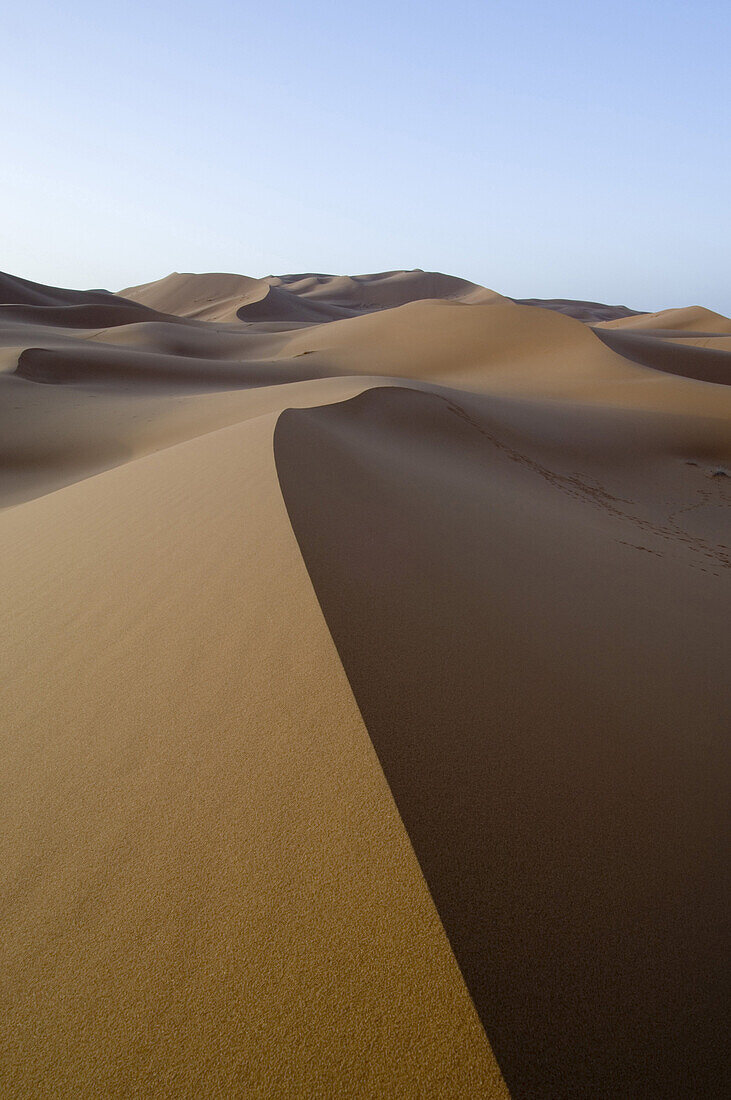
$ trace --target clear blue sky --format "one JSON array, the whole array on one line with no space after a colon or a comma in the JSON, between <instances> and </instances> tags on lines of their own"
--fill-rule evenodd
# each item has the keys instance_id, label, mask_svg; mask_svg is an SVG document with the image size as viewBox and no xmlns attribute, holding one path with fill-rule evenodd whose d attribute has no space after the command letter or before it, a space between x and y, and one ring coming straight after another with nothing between
<instances>
[{"instance_id":1,"label":"clear blue sky","mask_svg":"<svg viewBox=\"0 0 731 1100\"><path fill-rule=\"evenodd\" d=\"M511 295L587 297L649 309L696 302L731 313L731 5L725 0L628 0L598 5L586 0L512 2L404 0L243 2L23 0L6 8L2 29L1 269L55 285L119 288L179 270L228 270L254 275L309 270L353 273L416 266L463 275Z\"/></svg>"}]
</instances>

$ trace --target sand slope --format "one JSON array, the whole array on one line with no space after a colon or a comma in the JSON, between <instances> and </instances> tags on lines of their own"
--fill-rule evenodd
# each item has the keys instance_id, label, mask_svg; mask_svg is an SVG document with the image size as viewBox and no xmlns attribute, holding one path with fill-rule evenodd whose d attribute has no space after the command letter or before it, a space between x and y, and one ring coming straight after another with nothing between
<instances>
[{"instance_id":1,"label":"sand slope","mask_svg":"<svg viewBox=\"0 0 731 1100\"><path fill-rule=\"evenodd\" d=\"M13 1097L536 1097L725 1095L721 974L728 666L731 403L727 319L697 311L656 324L636 315L593 328L570 310L518 303L451 275L403 270L363 276L174 275L116 296L0 279L0 548L3 560L2 703L2 1094Z\"/></svg>"}]
</instances>

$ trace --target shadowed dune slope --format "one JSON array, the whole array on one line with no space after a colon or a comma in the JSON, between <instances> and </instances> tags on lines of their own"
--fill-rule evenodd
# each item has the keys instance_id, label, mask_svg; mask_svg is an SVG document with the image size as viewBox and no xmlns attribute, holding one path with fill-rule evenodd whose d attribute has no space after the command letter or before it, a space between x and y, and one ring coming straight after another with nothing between
<instances>
[{"instance_id":1,"label":"shadowed dune slope","mask_svg":"<svg viewBox=\"0 0 731 1100\"><path fill-rule=\"evenodd\" d=\"M727 676L728 550L716 505L731 503L731 479L712 480L681 459L693 428L675 420L525 407L446 391L439 395L389 388L369 391L345 404L283 414L277 425L274 450L287 509L328 624L436 905L514 1098L724 1095L727 1084L722 1021L728 1004L722 978L720 930L725 920L725 779L729 762L725 720L731 705Z\"/></svg>"},{"instance_id":2,"label":"shadowed dune slope","mask_svg":"<svg viewBox=\"0 0 731 1100\"><path fill-rule=\"evenodd\" d=\"M194 389L241 388L288 383L310 378L322 377L333 372L309 366L301 360L258 361L254 360L231 361L147 352L143 350L88 343L82 346L65 349L29 348L20 353L15 374L19 377L39 383L54 384L115 382L121 385L181 387Z\"/></svg>"},{"instance_id":3,"label":"shadowed dune slope","mask_svg":"<svg viewBox=\"0 0 731 1100\"><path fill-rule=\"evenodd\" d=\"M119 326L154 320L161 316L154 311L130 304L114 303L110 305L95 304L44 307L38 306L0 306L0 321L9 320L26 325L30 324L60 328L84 329Z\"/></svg>"},{"instance_id":4,"label":"shadowed dune slope","mask_svg":"<svg viewBox=\"0 0 731 1100\"><path fill-rule=\"evenodd\" d=\"M708 347L688 345L663 339L654 334L646 334L642 332L604 329L597 327L597 334L608 347L634 362L665 372L716 384L731 385L731 351Z\"/></svg>"},{"instance_id":5,"label":"shadowed dune slope","mask_svg":"<svg viewBox=\"0 0 731 1100\"><path fill-rule=\"evenodd\" d=\"M313 324L356 316L359 311L347 305L300 295L287 289L283 289L276 285L270 285L265 296L259 300L244 304L238 311L237 315L240 320L249 321L302 323Z\"/></svg>"}]
</instances>

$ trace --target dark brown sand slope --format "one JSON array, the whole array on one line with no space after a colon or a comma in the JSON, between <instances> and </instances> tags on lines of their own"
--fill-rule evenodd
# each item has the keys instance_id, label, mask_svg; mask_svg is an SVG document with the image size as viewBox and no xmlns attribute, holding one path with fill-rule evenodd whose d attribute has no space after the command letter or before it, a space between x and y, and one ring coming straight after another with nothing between
<instances>
[{"instance_id":1,"label":"dark brown sand slope","mask_svg":"<svg viewBox=\"0 0 731 1100\"><path fill-rule=\"evenodd\" d=\"M437 907L513 1097L717 1097L728 1093L724 1067L725 997L719 956L728 900L725 871L728 686L728 604L720 604L718 583L729 561L721 527L711 529L682 514L682 499L703 474L683 458L695 444L693 425L662 417L526 407L460 393L378 388L340 405L283 413L274 434L277 469L291 521L335 643ZM727 491L726 478L704 482L708 502Z\"/></svg>"}]
</instances>

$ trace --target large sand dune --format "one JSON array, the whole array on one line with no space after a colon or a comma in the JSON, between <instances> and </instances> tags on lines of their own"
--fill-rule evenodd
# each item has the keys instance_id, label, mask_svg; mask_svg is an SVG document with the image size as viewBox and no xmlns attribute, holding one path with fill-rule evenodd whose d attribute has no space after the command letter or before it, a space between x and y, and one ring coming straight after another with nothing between
<instances>
[{"instance_id":1,"label":"large sand dune","mask_svg":"<svg viewBox=\"0 0 731 1100\"><path fill-rule=\"evenodd\" d=\"M174 273L160 280L122 291L122 295L151 307L182 316L216 321L319 322L345 318L425 299L444 299L471 302L484 302L500 299L496 293L467 281L439 273L415 270L388 272L353 277L316 274L272 276L257 280L235 275Z\"/></svg>"},{"instance_id":2,"label":"large sand dune","mask_svg":"<svg viewBox=\"0 0 731 1100\"><path fill-rule=\"evenodd\" d=\"M519 303L450 275L407 270L366 276L177 274L121 292L59 290L7 276L0 278L0 545L3 559L2 1034L0 1088L7 1097L396 1097L581 1098L725 1096L730 1085L724 1051L723 929L727 898L731 435L731 320L697 309L649 315L593 303Z\"/></svg>"}]
</instances>

